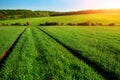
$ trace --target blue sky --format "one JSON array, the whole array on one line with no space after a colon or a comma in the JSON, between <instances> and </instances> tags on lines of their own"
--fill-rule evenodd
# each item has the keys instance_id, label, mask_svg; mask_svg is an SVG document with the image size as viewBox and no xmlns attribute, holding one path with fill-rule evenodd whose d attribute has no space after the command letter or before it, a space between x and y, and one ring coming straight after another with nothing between
<instances>
[{"instance_id":1,"label":"blue sky","mask_svg":"<svg viewBox=\"0 0 120 80\"><path fill-rule=\"evenodd\" d=\"M0 9L23 9L38 10L42 10L57 11L74 11L78 10L91 9L95 9L110 8L116 8L120 7L120 6L117 5L120 5L120 0L0 0Z\"/></svg>"}]
</instances>

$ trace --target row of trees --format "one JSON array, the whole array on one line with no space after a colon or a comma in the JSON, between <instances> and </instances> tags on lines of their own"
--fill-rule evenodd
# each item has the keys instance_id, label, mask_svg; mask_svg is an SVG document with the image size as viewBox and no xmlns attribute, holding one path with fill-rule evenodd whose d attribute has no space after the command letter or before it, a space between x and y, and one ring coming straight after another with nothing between
<instances>
[{"instance_id":1,"label":"row of trees","mask_svg":"<svg viewBox=\"0 0 120 80\"><path fill-rule=\"evenodd\" d=\"M99 23L87 22L82 22L75 24L73 23L69 23L66 25L71 26L115 26L116 24L115 23L111 23L105 24Z\"/></svg>"},{"instance_id":2,"label":"row of trees","mask_svg":"<svg viewBox=\"0 0 120 80\"><path fill-rule=\"evenodd\" d=\"M0 10L0 19L10 19L23 18L36 17L42 17L51 16L49 15L53 12L47 11L39 11L25 10Z\"/></svg>"},{"instance_id":3,"label":"row of trees","mask_svg":"<svg viewBox=\"0 0 120 80\"><path fill-rule=\"evenodd\" d=\"M75 23L77 24L73 23L67 23L67 24L55 22L43 22L45 23L40 23L39 26L66 26L64 25L71 26L115 26L117 24L113 23L109 23L105 25L106 24L98 23L89 22L85 22ZM19 23L13 23L9 25L13 26L28 26L32 25L28 22L27 22L23 24ZM10 26L6 23L2 23L2 26Z\"/></svg>"},{"instance_id":4,"label":"row of trees","mask_svg":"<svg viewBox=\"0 0 120 80\"><path fill-rule=\"evenodd\" d=\"M31 23L27 22L23 24L22 24L18 22L16 23L9 24L5 23L2 23L2 26L10 26L8 25L15 26L30 26L30 24Z\"/></svg>"},{"instance_id":5,"label":"row of trees","mask_svg":"<svg viewBox=\"0 0 120 80\"><path fill-rule=\"evenodd\" d=\"M115 26L117 24L113 23L109 23L105 25L106 24L98 23L89 22L85 22L75 23L77 24L73 23L67 23L67 24L55 22L46 22L44 23L40 23L39 26L56 26L60 25L58 26L62 25L61 26L65 25L72 26Z\"/></svg>"}]
</instances>

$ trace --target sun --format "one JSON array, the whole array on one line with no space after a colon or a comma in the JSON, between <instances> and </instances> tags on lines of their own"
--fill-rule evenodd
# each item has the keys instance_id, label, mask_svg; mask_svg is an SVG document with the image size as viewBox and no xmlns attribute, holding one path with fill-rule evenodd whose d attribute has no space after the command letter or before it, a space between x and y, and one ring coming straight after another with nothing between
<instances>
[{"instance_id":1,"label":"sun","mask_svg":"<svg viewBox=\"0 0 120 80\"><path fill-rule=\"evenodd\" d=\"M120 7L120 0L84 0L82 7L85 9L119 9Z\"/></svg>"},{"instance_id":2,"label":"sun","mask_svg":"<svg viewBox=\"0 0 120 80\"><path fill-rule=\"evenodd\" d=\"M110 0L106 2L104 6L106 8L112 9L113 8L120 8L120 0Z\"/></svg>"}]
</instances>

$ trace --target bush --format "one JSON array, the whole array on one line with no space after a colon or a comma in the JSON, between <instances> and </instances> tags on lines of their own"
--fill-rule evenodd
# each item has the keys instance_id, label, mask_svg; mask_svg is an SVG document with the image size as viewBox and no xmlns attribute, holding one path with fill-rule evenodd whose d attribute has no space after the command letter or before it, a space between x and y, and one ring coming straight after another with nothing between
<instances>
[{"instance_id":1,"label":"bush","mask_svg":"<svg viewBox=\"0 0 120 80\"><path fill-rule=\"evenodd\" d=\"M61 25L64 25L62 22Z\"/></svg>"},{"instance_id":2,"label":"bush","mask_svg":"<svg viewBox=\"0 0 120 80\"><path fill-rule=\"evenodd\" d=\"M81 26L91 26L91 23L89 22L81 22L83 23L79 23L76 25Z\"/></svg>"},{"instance_id":3,"label":"bush","mask_svg":"<svg viewBox=\"0 0 120 80\"><path fill-rule=\"evenodd\" d=\"M99 26L103 26L103 24L102 23L98 23Z\"/></svg>"},{"instance_id":4,"label":"bush","mask_svg":"<svg viewBox=\"0 0 120 80\"><path fill-rule=\"evenodd\" d=\"M45 25L48 26L55 26L60 25L56 22L46 22Z\"/></svg>"},{"instance_id":5,"label":"bush","mask_svg":"<svg viewBox=\"0 0 120 80\"><path fill-rule=\"evenodd\" d=\"M39 26L56 26L60 24L57 22L46 22L44 23L40 23Z\"/></svg>"},{"instance_id":6,"label":"bush","mask_svg":"<svg viewBox=\"0 0 120 80\"><path fill-rule=\"evenodd\" d=\"M28 22L26 22L26 25L29 26L31 24Z\"/></svg>"},{"instance_id":7,"label":"bush","mask_svg":"<svg viewBox=\"0 0 120 80\"><path fill-rule=\"evenodd\" d=\"M40 23L39 26L45 26L45 24L44 23Z\"/></svg>"},{"instance_id":8,"label":"bush","mask_svg":"<svg viewBox=\"0 0 120 80\"><path fill-rule=\"evenodd\" d=\"M23 26L28 26L25 24L23 24Z\"/></svg>"},{"instance_id":9,"label":"bush","mask_svg":"<svg viewBox=\"0 0 120 80\"><path fill-rule=\"evenodd\" d=\"M8 26L8 24L6 23L2 23L2 26Z\"/></svg>"},{"instance_id":10,"label":"bush","mask_svg":"<svg viewBox=\"0 0 120 80\"><path fill-rule=\"evenodd\" d=\"M75 24L71 23L66 24L69 26L75 26Z\"/></svg>"},{"instance_id":11,"label":"bush","mask_svg":"<svg viewBox=\"0 0 120 80\"><path fill-rule=\"evenodd\" d=\"M103 26L103 24L102 23L98 23L88 22L84 22L76 24L79 26Z\"/></svg>"},{"instance_id":12,"label":"bush","mask_svg":"<svg viewBox=\"0 0 120 80\"><path fill-rule=\"evenodd\" d=\"M109 23L108 26L115 26L115 23Z\"/></svg>"},{"instance_id":13,"label":"bush","mask_svg":"<svg viewBox=\"0 0 120 80\"><path fill-rule=\"evenodd\" d=\"M21 23L13 23L15 24L11 24L11 26L21 26Z\"/></svg>"}]
</instances>

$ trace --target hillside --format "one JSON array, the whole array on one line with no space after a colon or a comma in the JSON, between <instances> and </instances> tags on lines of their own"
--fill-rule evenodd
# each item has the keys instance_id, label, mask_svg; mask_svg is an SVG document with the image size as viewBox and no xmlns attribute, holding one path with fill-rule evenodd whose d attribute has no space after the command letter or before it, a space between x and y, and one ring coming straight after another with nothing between
<instances>
[{"instance_id":1,"label":"hillside","mask_svg":"<svg viewBox=\"0 0 120 80\"><path fill-rule=\"evenodd\" d=\"M120 9L102 9L98 10L86 10L76 11L66 12L52 13L51 16L55 16L68 15L73 15L86 14L92 14L105 13L120 13Z\"/></svg>"},{"instance_id":2,"label":"hillside","mask_svg":"<svg viewBox=\"0 0 120 80\"><path fill-rule=\"evenodd\" d=\"M22 9L18 9L16 10L0 10L0 20L11 19L27 18L38 17L42 17L55 16L59 16L74 15L87 14L91 14L106 13L120 13L120 9L107 9L101 10L103 9L99 10L85 10L77 11L63 12L49 11L41 11L39 10L35 11Z\"/></svg>"},{"instance_id":3,"label":"hillside","mask_svg":"<svg viewBox=\"0 0 120 80\"><path fill-rule=\"evenodd\" d=\"M0 25L4 24L2 23L10 25L16 23L21 23L21 25L26 24L24 23L29 22L31 26L39 26L40 23L51 22L56 22L60 24L63 23L63 25L67 25L69 23L78 24L76 23L87 22L98 23L102 23L104 25L111 23L113 23L117 26L120 25L120 17L119 19L120 15L119 13L98 13L100 14L96 13L98 14L85 14L75 15L61 16L54 16L54 17L52 16L48 17L44 17L30 18L19 19L7 20L0 21Z\"/></svg>"}]
</instances>

